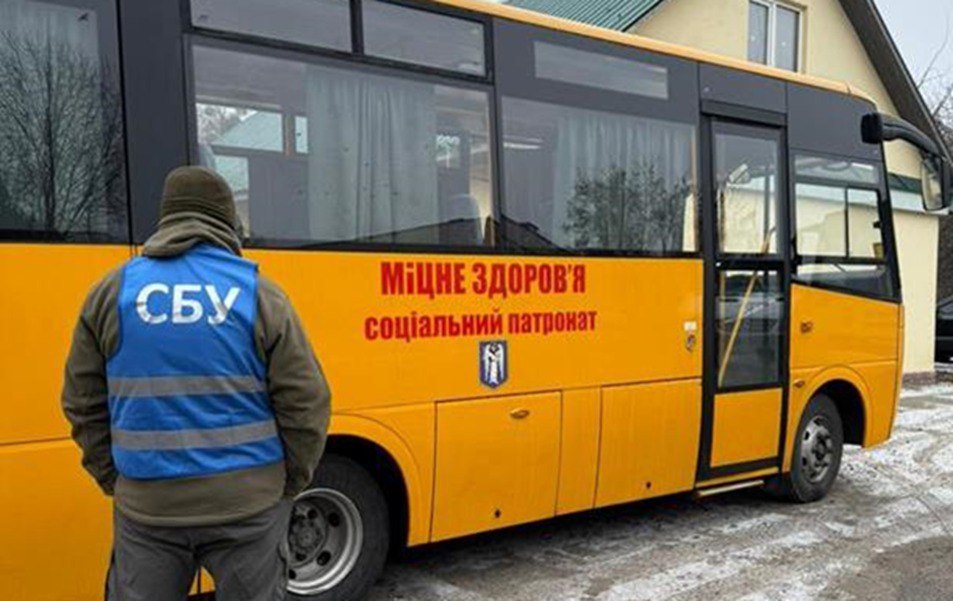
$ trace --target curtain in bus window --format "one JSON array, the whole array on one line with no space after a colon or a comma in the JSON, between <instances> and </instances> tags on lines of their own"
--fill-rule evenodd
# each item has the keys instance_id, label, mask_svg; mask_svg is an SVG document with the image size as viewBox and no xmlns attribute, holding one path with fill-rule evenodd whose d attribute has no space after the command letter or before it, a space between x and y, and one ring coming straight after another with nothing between
<instances>
[{"instance_id":1,"label":"curtain in bus window","mask_svg":"<svg viewBox=\"0 0 953 601\"><path fill-rule=\"evenodd\" d=\"M431 244L439 242L440 209L438 205L436 104L434 86L415 82L350 73L318 67L308 67L306 96L308 122L309 212L311 238L321 240L365 240Z\"/></svg>"},{"instance_id":2,"label":"curtain in bus window","mask_svg":"<svg viewBox=\"0 0 953 601\"><path fill-rule=\"evenodd\" d=\"M563 248L663 252L694 250L693 172L693 127L636 117L509 99L504 102L507 208L510 219L533 228L538 237ZM542 184L532 184L532 179L542 179Z\"/></svg>"},{"instance_id":3,"label":"curtain in bus window","mask_svg":"<svg viewBox=\"0 0 953 601\"><path fill-rule=\"evenodd\" d=\"M66 239L76 235L105 237L125 231L125 202L123 184L121 112L120 96L113 82L116 75L100 57L100 15L93 9L52 3L18 0L0 0L0 81L5 82L0 88L0 230L41 233Z\"/></svg>"}]
</instances>

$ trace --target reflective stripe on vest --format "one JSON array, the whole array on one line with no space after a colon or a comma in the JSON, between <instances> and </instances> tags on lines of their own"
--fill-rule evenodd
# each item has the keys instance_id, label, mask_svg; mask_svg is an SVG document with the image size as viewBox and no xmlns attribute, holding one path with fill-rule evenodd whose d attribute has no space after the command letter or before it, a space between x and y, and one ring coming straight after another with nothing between
<instances>
[{"instance_id":1,"label":"reflective stripe on vest","mask_svg":"<svg viewBox=\"0 0 953 601\"><path fill-rule=\"evenodd\" d=\"M200 245L175 258L136 258L125 265L118 303L121 337L119 349L106 365L114 463L120 474L129 479L150 480L200 476L267 465L283 460L283 450L266 390L265 367L256 350L253 336L257 305L257 265L211 245Z\"/></svg>"}]
</instances>

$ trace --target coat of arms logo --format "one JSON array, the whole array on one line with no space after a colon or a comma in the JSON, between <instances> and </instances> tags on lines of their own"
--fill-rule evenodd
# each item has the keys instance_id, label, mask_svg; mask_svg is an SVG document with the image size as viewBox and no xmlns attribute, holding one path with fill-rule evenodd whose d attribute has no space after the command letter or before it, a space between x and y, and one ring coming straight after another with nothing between
<instances>
[{"instance_id":1,"label":"coat of arms logo","mask_svg":"<svg viewBox=\"0 0 953 601\"><path fill-rule=\"evenodd\" d=\"M508 350L506 341L488 341L479 343L479 358L480 380L482 384L490 388L496 388L505 383L508 377Z\"/></svg>"}]
</instances>

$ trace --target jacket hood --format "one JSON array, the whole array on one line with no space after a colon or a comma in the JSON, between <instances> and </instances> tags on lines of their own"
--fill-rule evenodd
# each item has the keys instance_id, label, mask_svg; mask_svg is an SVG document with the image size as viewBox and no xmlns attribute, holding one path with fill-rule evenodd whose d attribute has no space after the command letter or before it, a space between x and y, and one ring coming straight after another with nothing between
<instances>
[{"instance_id":1,"label":"jacket hood","mask_svg":"<svg viewBox=\"0 0 953 601\"><path fill-rule=\"evenodd\" d=\"M171 257L181 255L196 245L204 243L213 244L241 256L241 243L236 232L220 220L202 213L192 212L176 212L160 219L157 230L144 244L143 255L153 257Z\"/></svg>"}]
</instances>

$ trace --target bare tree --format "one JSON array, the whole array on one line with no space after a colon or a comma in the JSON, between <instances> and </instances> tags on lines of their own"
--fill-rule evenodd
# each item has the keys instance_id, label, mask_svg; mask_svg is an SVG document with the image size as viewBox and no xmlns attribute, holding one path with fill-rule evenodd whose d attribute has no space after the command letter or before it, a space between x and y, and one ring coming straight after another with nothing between
<instances>
[{"instance_id":1,"label":"bare tree","mask_svg":"<svg viewBox=\"0 0 953 601\"><path fill-rule=\"evenodd\" d=\"M918 80L917 86L927 102L933 117L940 129L948 148L953 149L953 73L938 66L940 59L948 53L948 49L953 39L953 26L948 15L943 41L934 53Z\"/></svg>"},{"instance_id":2,"label":"bare tree","mask_svg":"<svg viewBox=\"0 0 953 601\"><path fill-rule=\"evenodd\" d=\"M945 38L919 79L920 89L929 106L934 120L938 126L947 148L953 151L953 74L937 67L940 58L950 44L951 36L951 27L948 20ZM939 233L937 292L938 301L953 296L953 216L945 215L940 218Z\"/></svg>"},{"instance_id":3,"label":"bare tree","mask_svg":"<svg viewBox=\"0 0 953 601\"><path fill-rule=\"evenodd\" d=\"M8 33L0 34L0 114L0 228L44 232L65 238L77 233L104 234L125 224L121 101L107 65L69 45L46 36Z\"/></svg>"},{"instance_id":4,"label":"bare tree","mask_svg":"<svg viewBox=\"0 0 953 601\"><path fill-rule=\"evenodd\" d=\"M683 241L686 203L692 192L691 185L685 179L671 184L661 175L655 161L644 161L629 168L613 167L592 178L580 173L576 179L574 193L568 204L568 218L563 230L572 237L575 248L638 249L660 251L683 250Z\"/></svg>"},{"instance_id":5,"label":"bare tree","mask_svg":"<svg viewBox=\"0 0 953 601\"><path fill-rule=\"evenodd\" d=\"M213 143L249 116L255 112L250 109L213 104L198 103L196 108L198 128L201 140Z\"/></svg>"},{"instance_id":6,"label":"bare tree","mask_svg":"<svg viewBox=\"0 0 953 601\"><path fill-rule=\"evenodd\" d=\"M939 127L947 147L953 150L953 76L948 76L946 81L934 95L930 101L933 117Z\"/></svg>"}]
</instances>

